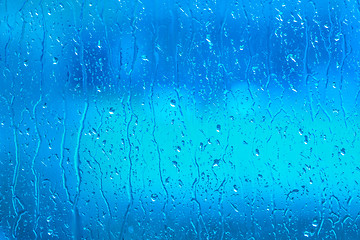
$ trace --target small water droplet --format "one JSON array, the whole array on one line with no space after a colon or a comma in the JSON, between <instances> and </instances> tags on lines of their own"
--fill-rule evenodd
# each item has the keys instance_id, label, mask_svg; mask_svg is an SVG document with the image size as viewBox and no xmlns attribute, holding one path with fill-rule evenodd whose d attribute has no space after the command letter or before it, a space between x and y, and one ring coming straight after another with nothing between
<instances>
[{"instance_id":1,"label":"small water droplet","mask_svg":"<svg viewBox=\"0 0 360 240\"><path fill-rule=\"evenodd\" d=\"M53 57L53 63L55 66L58 62L58 58L57 57Z\"/></svg>"},{"instance_id":2,"label":"small water droplet","mask_svg":"<svg viewBox=\"0 0 360 240\"><path fill-rule=\"evenodd\" d=\"M27 67L28 67L28 60L25 60L24 62L24 66Z\"/></svg>"},{"instance_id":3,"label":"small water droplet","mask_svg":"<svg viewBox=\"0 0 360 240\"><path fill-rule=\"evenodd\" d=\"M215 131L220 132L221 128L221 125L219 123L216 128L218 129Z\"/></svg>"},{"instance_id":4,"label":"small water droplet","mask_svg":"<svg viewBox=\"0 0 360 240\"><path fill-rule=\"evenodd\" d=\"M204 144L201 142L199 146L200 150L204 150Z\"/></svg>"},{"instance_id":5,"label":"small water droplet","mask_svg":"<svg viewBox=\"0 0 360 240\"><path fill-rule=\"evenodd\" d=\"M304 140L304 144L308 144L308 137L309 136L305 135Z\"/></svg>"},{"instance_id":6,"label":"small water droplet","mask_svg":"<svg viewBox=\"0 0 360 240\"><path fill-rule=\"evenodd\" d=\"M234 185L233 188L234 188L234 192L238 192L238 188L237 185Z\"/></svg>"},{"instance_id":7,"label":"small water droplet","mask_svg":"<svg viewBox=\"0 0 360 240\"><path fill-rule=\"evenodd\" d=\"M109 114L112 114L110 115L114 114L115 110L112 106L109 110Z\"/></svg>"},{"instance_id":8,"label":"small water droplet","mask_svg":"<svg viewBox=\"0 0 360 240\"><path fill-rule=\"evenodd\" d=\"M343 155L344 157L345 153L345 148L342 148L341 151L341 155Z\"/></svg>"},{"instance_id":9,"label":"small water droplet","mask_svg":"<svg viewBox=\"0 0 360 240\"><path fill-rule=\"evenodd\" d=\"M145 61L149 62L149 60L146 55L142 55L141 58L144 62Z\"/></svg>"},{"instance_id":10,"label":"small water droplet","mask_svg":"<svg viewBox=\"0 0 360 240\"><path fill-rule=\"evenodd\" d=\"M151 197L151 199L153 202L157 200L158 196L157 194L152 194Z\"/></svg>"},{"instance_id":11,"label":"small water droplet","mask_svg":"<svg viewBox=\"0 0 360 240\"><path fill-rule=\"evenodd\" d=\"M215 167L219 166L220 159L215 159L213 165L213 167Z\"/></svg>"},{"instance_id":12,"label":"small water droplet","mask_svg":"<svg viewBox=\"0 0 360 240\"><path fill-rule=\"evenodd\" d=\"M176 152L181 152L181 147L179 145L176 150L178 151Z\"/></svg>"},{"instance_id":13,"label":"small water droplet","mask_svg":"<svg viewBox=\"0 0 360 240\"><path fill-rule=\"evenodd\" d=\"M176 100L172 99L170 102L170 106L173 107L177 106L176 105Z\"/></svg>"},{"instance_id":14,"label":"small water droplet","mask_svg":"<svg viewBox=\"0 0 360 240\"><path fill-rule=\"evenodd\" d=\"M256 156L259 156L260 154L259 149L256 149L255 152Z\"/></svg>"},{"instance_id":15,"label":"small water droplet","mask_svg":"<svg viewBox=\"0 0 360 240\"><path fill-rule=\"evenodd\" d=\"M318 222L317 219L314 219L312 225L313 227L317 227L318 226Z\"/></svg>"}]
</instances>

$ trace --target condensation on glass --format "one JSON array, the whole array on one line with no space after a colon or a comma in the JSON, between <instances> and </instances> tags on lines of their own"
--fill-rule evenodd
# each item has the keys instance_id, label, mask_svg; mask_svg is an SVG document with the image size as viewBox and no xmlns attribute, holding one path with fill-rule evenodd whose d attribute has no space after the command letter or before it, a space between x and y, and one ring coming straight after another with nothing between
<instances>
[{"instance_id":1,"label":"condensation on glass","mask_svg":"<svg viewBox=\"0 0 360 240\"><path fill-rule=\"evenodd\" d=\"M0 239L297 239L359 239L360 209L359 188L360 170L359 166L360 146L359 132L360 6L356 1L279 1L275 0L197 1L120 0L20 1L3 0L0 6Z\"/></svg>"}]
</instances>

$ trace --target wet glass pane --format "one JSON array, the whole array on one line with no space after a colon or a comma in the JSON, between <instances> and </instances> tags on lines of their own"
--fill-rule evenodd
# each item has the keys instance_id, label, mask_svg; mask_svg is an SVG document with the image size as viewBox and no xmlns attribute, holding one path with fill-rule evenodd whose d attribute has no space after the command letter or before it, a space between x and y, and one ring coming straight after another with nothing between
<instances>
[{"instance_id":1,"label":"wet glass pane","mask_svg":"<svg viewBox=\"0 0 360 240\"><path fill-rule=\"evenodd\" d=\"M42 0L18 1L2 0L0 7L0 239L317 239L360 239L360 162L359 114L360 72L360 4L354 0L335 1L315 0L311 1L245 0L218 1L194 0L163 1L155 0L80 0L54 1Z\"/></svg>"}]
</instances>

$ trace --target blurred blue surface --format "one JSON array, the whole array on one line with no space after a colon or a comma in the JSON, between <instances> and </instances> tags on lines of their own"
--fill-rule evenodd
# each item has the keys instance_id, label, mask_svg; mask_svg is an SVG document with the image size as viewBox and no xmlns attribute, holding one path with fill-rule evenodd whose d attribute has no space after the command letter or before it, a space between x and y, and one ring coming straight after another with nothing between
<instances>
[{"instance_id":1,"label":"blurred blue surface","mask_svg":"<svg viewBox=\"0 0 360 240\"><path fill-rule=\"evenodd\" d=\"M12 1L0 1L0 165L0 239L317 239L360 239L359 161L360 151L359 126L360 6L358 1L240 1L160 1L156 0L134 1L113 0L99 1Z\"/></svg>"}]
</instances>

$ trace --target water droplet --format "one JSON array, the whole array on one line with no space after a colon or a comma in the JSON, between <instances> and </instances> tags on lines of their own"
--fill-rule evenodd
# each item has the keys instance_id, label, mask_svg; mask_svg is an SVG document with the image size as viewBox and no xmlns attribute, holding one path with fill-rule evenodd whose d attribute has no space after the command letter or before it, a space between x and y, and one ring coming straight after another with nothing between
<instances>
[{"instance_id":1,"label":"water droplet","mask_svg":"<svg viewBox=\"0 0 360 240\"><path fill-rule=\"evenodd\" d=\"M28 67L28 60L25 60L24 62L24 66L27 67Z\"/></svg>"},{"instance_id":2,"label":"water droplet","mask_svg":"<svg viewBox=\"0 0 360 240\"><path fill-rule=\"evenodd\" d=\"M237 185L234 185L233 188L234 188L234 192L238 192L238 188Z\"/></svg>"},{"instance_id":3,"label":"water droplet","mask_svg":"<svg viewBox=\"0 0 360 240\"><path fill-rule=\"evenodd\" d=\"M57 57L53 57L53 63L54 65L58 63L58 58Z\"/></svg>"},{"instance_id":4,"label":"water droplet","mask_svg":"<svg viewBox=\"0 0 360 240\"><path fill-rule=\"evenodd\" d=\"M181 147L179 145L176 150L177 152L181 152Z\"/></svg>"},{"instance_id":5,"label":"water droplet","mask_svg":"<svg viewBox=\"0 0 360 240\"><path fill-rule=\"evenodd\" d=\"M318 226L318 222L317 219L314 219L312 225L313 227L317 227Z\"/></svg>"},{"instance_id":6,"label":"water droplet","mask_svg":"<svg viewBox=\"0 0 360 240\"><path fill-rule=\"evenodd\" d=\"M141 58L144 62L145 61L149 62L149 60L146 55L142 55Z\"/></svg>"},{"instance_id":7,"label":"water droplet","mask_svg":"<svg viewBox=\"0 0 360 240\"><path fill-rule=\"evenodd\" d=\"M260 154L259 149L256 149L255 152L256 156L259 156Z\"/></svg>"},{"instance_id":8,"label":"water droplet","mask_svg":"<svg viewBox=\"0 0 360 240\"><path fill-rule=\"evenodd\" d=\"M308 144L308 137L309 136L305 135L304 140L304 144Z\"/></svg>"},{"instance_id":9,"label":"water droplet","mask_svg":"<svg viewBox=\"0 0 360 240\"><path fill-rule=\"evenodd\" d=\"M303 131L300 127L299 132L300 133L298 134L303 135Z\"/></svg>"},{"instance_id":10,"label":"water droplet","mask_svg":"<svg viewBox=\"0 0 360 240\"><path fill-rule=\"evenodd\" d=\"M345 148L342 148L341 151L341 155L343 155L344 157L345 153Z\"/></svg>"},{"instance_id":11,"label":"water droplet","mask_svg":"<svg viewBox=\"0 0 360 240\"><path fill-rule=\"evenodd\" d=\"M213 165L213 167L215 167L219 166L220 159L215 159Z\"/></svg>"},{"instance_id":12,"label":"water droplet","mask_svg":"<svg viewBox=\"0 0 360 240\"><path fill-rule=\"evenodd\" d=\"M151 199L153 202L157 200L158 196L157 194L152 194L151 197Z\"/></svg>"},{"instance_id":13,"label":"water droplet","mask_svg":"<svg viewBox=\"0 0 360 240\"><path fill-rule=\"evenodd\" d=\"M219 123L216 128L218 129L215 131L220 132L221 128L221 125Z\"/></svg>"},{"instance_id":14,"label":"water droplet","mask_svg":"<svg viewBox=\"0 0 360 240\"><path fill-rule=\"evenodd\" d=\"M200 150L204 150L204 144L201 142L199 146Z\"/></svg>"},{"instance_id":15,"label":"water droplet","mask_svg":"<svg viewBox=\"0 0 360 240\"><path fill-rule=\"evenodd\" d=\"M170 106L173 107L177 106L176 105L176 100L172 99L170 102Z\"/></svg>"},{"instance_id":16,"label":"water droplet","mask_svg":"<svg viewBox=\"0 0 360 240\"><path fill-rule=\"evenodd\" d=\"M109 110L109 114L112 114L110 115L114 114L115 110L112 106Z\"/></svg>"}]
</instances>

